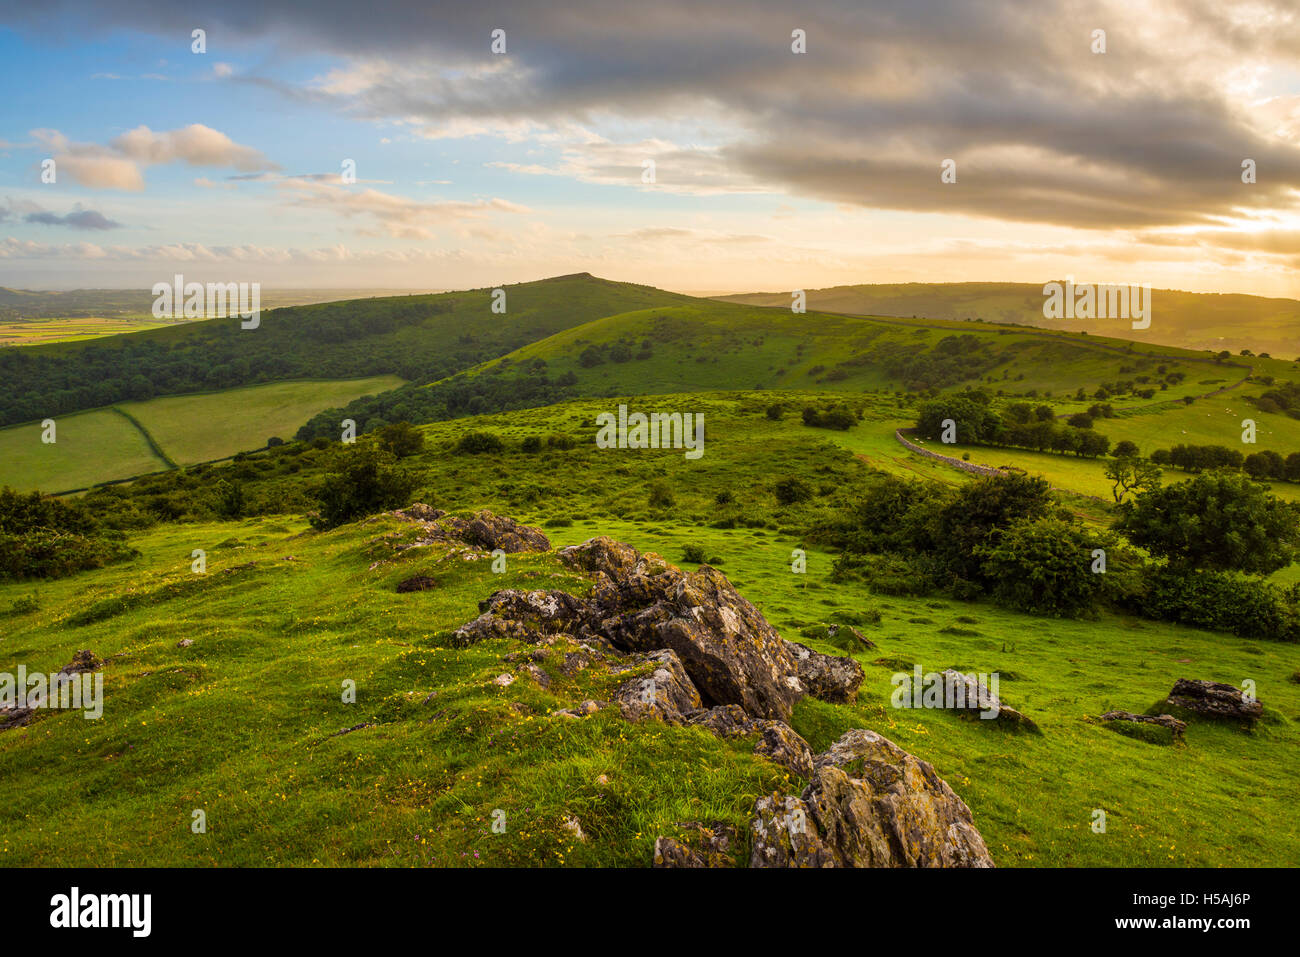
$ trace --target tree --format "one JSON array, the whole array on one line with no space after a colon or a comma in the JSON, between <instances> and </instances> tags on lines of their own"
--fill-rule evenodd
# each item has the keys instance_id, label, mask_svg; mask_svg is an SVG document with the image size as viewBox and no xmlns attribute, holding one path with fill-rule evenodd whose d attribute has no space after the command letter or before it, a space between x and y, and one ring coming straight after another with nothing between
<instances>
[{"instance_id":1,"label":"tree","mask_svg":"<svg viewBox=\"0 0 1300 957\"><path fill-rule=\"evenodd\" d=\"M415 476L396 467L393 453L371 446L354 446L338 453L317 495L320 511L311 520L316 529L329 529L363 516L406 505L418 481Z\"/></svg>"},{"instance_id":2,"label":"tree","mask_svg":"<svg viewBox=\"0 0 1300 957\"><path fill-rule=\"evenodd\" d=\"M1127 493L1145 491L1159 486L1162 474L1160 467L1153 462L1142 459L1134 455L1122 455L1104 466L1104 476L1113 482L1112 493L1117 504L1122 502Z\"/></svg>"},{"instance_id":3,"label":"tree","mask_svg":"<svg viewBox=\"0 0 1300 957\"><path fill-rule=\"evenodd\" d=\"M975 551L983 559L982 574L991 582L994 598L1020 610L1060 617L1076 617L1093 612L1105 586L1105 576L1092 571L1093 551L1101 542L1076 523L1050 518L1016 522L1004 531L995 544L980 546Z\"/></svg>"},{"instance_id":4,"label":"tree","mask_svg":"<svg viewBox=\"0 0 1300 957\"><path fill-rule=\"evenodd\" d=\"M1121 511L1113 526L1134 544L1184 570L1236 571L1265 575L1289 565L1300 550L1300 508L1275 498L1267 489L1238 474L1220 471L1199 474L1188 481L1146 491L1120 506Z\"/></svg>"},{"instance_id":5,"label":"tree","mask_svg":"<svg viewBox=\"0 0 1300 957\"><path fill-rule=\"evenodd\" d=\"M403 421L385 427L378 432L378 443L380 447L390 452L399 460L418 453L424 449L424 434L414 427L409 422Z\"/></svg>"},{"instance_id":6,"label":"tree","mask_svg":"<svg viewBox=\"0 0 1300 957\"><path fill-rule=\"evenodd\" d=\"M1116 458L1137 457L1141 454L1138 446L1130 440L1122 440L1115 445L1110 454Z\"/></svg>"},{"instance_id":7,"label":"tree","mask_svg":"<svg viewBox=\"0 0 1300 957\"><path fill-rule=\"evenodd\" d=\"M1017 473L1001 473L982 478L963 486L954 497L939 509L931 525L931 542L947 571L969 581L980 581L982 560L975 550L981 546L994 545L1002 531L1018 521L1047 518L1053 504L1050 487L1045 478Z\"/></svg>"}]
</instances>

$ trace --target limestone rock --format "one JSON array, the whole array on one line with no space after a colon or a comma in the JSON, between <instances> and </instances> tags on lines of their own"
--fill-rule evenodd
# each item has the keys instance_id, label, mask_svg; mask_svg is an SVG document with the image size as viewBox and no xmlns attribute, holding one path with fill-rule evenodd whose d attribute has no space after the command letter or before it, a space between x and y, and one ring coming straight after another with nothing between
<instances>
[{"instance_id":1,"label":"limestone rock","mask_svg":"<svg viewBox=\"0 0 1300 957\"><path fill-rule=\"evenodd\" d=\"M827 751L815 759L812 779L800 797L765 796L755 804L751 866L945 867L993 867L992 859L967 807L929 765L874 732L856 728L846 733Z\"/></svg>"},{"instance_id":2,"label":"limestone rock","mask_svg":"<svg viewBox=\"0 0 1300 957\"><path fill-rule=\"evenodd\" d=\"M787 642L796 663L798 676L806 691L814 697L830 702L846 702L854 700L864 677L864 670L853 658L823 654L796 642Z\"/></svg>"},{"instance_id":3,"label":"limestone rock","mask_svg":"<svg viewBox=\"0 0 1300 957\"><path fill-rule=\"evenodd\" d=\"M1242 690L1232 685L1197 679L1178 679L1167 699L1168 704L1211 718L1244 721L1252 723L1263 715L1263 704L1257 700L1249 701L1245 700Z\"/></svg>"},{"instance_id":4,"label":"limestone rock","mask_svg":"<svg viewBox=\"0 0 1300 957\"><path fill-rule=\"evenodd\" d=\"M685 724L685 714L701 706L699 691L692 683L677 655L668 649L649 653L645 658L656 663L656 669L649 675L634 678L621 684L614 693L614 701L618 704L623 715L630 720L641 720L655 718L674 724Z\"/></svg>"},{"instance_id":5,"label":"limestone rock","mask_svg":"<svg viewBox=\"0 0 1300 957\"><path fill-rule=\"evenodd\" d=\"M671 837L659 836L655 842L653 867L658 868L701 868L730 867L734 865L733 853L736 837L735 828L717 823L709 826L696 822L678 823L679 828L687 832L680 841Z\"/></svg>"}]
</instances>

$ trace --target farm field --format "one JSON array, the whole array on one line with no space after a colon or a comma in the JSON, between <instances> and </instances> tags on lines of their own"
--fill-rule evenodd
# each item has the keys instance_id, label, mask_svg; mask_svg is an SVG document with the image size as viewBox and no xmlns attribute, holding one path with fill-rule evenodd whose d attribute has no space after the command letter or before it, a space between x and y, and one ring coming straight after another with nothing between
<instances>
[{"instance_id":1,"label":"farm field","mask_svg":"<svg viewBox=\"0 0 1300 957\"><path fill-rule=\"evenodd\" d=\"M324 409L342 405L359 397L398 388L405 381L393 374L346 380L296 380L232 389L219 392L158 398L140 402L123 402L118 405L137 419L177 464L191 464L225 457L237 452L261 447L273 436L289 441L302 422Z\"/></svg>"},{"instance_id":2,"label":"farm field","mask_svg":"<svg viewBox=\"0 0 1300 957\"><path fill-rule=\"evenodd\" d=\"M0 320L0 348L38 345L51 343L80 341L125 333L129 333L177 324L175 320L158 320L147 314L136 316L123 315L106 317L32 319L19 321Z\"/></svg>"},{"instance_id":3,"label":"farm field","mask_svg":"<svg viewBox=\"0 0 1300 957\"><path fill-rule=\"evenodd\" d=\"M131 419L143 426L166 457L181 465L226 457L241 451L262 447L274 435L291 438L293 430L312 414L363 395L396 387L403 381L394 375L362 379L284 382L201 395L171 397L119 404L130 418L110 408L58 417L56 445L42 445L38 423L0 428L0 483L21 490L68 491L168 468L168 463L151 449L148 440Z\"/></svg>"},{"instance_id":4,"label":"farm field","mask_svg":"<svg viewBox=\"0 0 1300 957\"><path fill-rule=\"evenodd\" d=\"M43 444L40 422L0 429L0 486L8 485L20 490L62 491L80 488L115 478L125 478L166 468L166 463L152 451L146 439L128 419L109 408L68 416L56 420L56 443Z\"/></svg>"}]
</instances>

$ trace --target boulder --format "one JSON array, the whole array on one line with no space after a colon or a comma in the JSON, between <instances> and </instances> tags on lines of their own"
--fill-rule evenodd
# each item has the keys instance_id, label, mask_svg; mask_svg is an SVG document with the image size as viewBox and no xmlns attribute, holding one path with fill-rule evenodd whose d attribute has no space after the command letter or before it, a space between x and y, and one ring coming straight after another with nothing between
<instances>
[{"instance_id":1,"label":"boulder","mask_svg":"<svg viewBox=\"0 0 1300 957\"><path fill-rule=\"evenodd\" d=\"M457 542L485 551L501 550L508 553L550 551L550 541L540 529L520 524L507 516L498 516L487 510L479 511L470 519L460 518L421 503L416 503L406 508L388 514L392 516L422 526L422 533L418 539L403 547L408 548L433 544Z\"/></svg>"},{"instance_id":2,"label":"boulder","mask_svg":"<svg viewBox=\"0 0 1300 957\"><path fill-rule=\"evenodd\" d=\"M754 752L804 777L811 774L813 763L813 753L806 741L785 722L770 719L750 718L739 705L725 705L707 709L699 709L685 715L686 723L706 728L720 738L732 738L759 735Z\"/></svg>"},{"instance_id":3,"label":"boulder","mask_svg":"<svg viewBox=\"0 0 1300 957\"><path fill-rule=\"evenodd\" d=\"M101 668L104 663L89 650L78 650L74 655L71 662L60 670L59 675L67 675L92 672Z\"/></svg>"},{"instance_id":4,"label":"boulder","mask_svg":"<svg viewBox=\"0 0 1300 957\"><path fill-rule=\"evenodd\" d=\"M983 683L973 676L951 669L942 672L945 707L952 703L953 709L984 719L984 715L993 715L989 720L1006 727L1015 727L1035 732L1039 730L1036 723L1020 712L1006 705Z\"/></svg>"},{"instance_id":5,"label":"boulder","mask_svg":"<svg viewBox=\"0 0 1300 957\"><path fill-rule=\"evenodd\" d=\"M396 587L396 592L401 593L406 593L430 590L437 586L434 579L426 575L415 575L399 583Z\"/></svg>"},{"instance_id":6,"label":"boulder","mask_svg":"<svg viewBox=\"0 0 1300 957\"><path fill-rule=\"evenodd\" d=\"M993 862L968 808L930 766L874 732L856 728L843 735L830 749L815 758L812 779L799 797L774 795L757 801L752 829L751 867L811 866L816 867L993 867Z\"/></svg>"},{"instance_id":7,"label":"boulder","mask_svg":"<svg viewBox=\"0 0 1300 957\"><path fill-rule=\"evenodd\" d=\"M697 822L678 823L679 828L687 833L679 840L661 835L655 841L653 867L658 868L706 868L734 866L733 850L736 838L735 828L719 823L707 826Z\"/></svg>"},{"instance_id":8,"label":"boulder","mask_svg":"<svg viewBox=\"0 0 1300 957\"><path fill-rule=\"evenodd\" d=\"M505 589L496 592L479 604L480 616L457 629L453 634L458 643L465 644L496 638L512 638L535 643L541 636L575 632L581 628L591 613L583 601L563 591Z\"/></svg>"},{"instance_id":9,"label":"boulder","mask_svg":"<svg viewBox=\"0 0 1300 957\"><path fill-rule=\"evenodd\" d=\"M700 694L692 683L677 655L668 649L647 654L645 659L657 665L651 674L630 679L617 688L613 697L624 717L634 721L656 718L672 724L685 724L685 714L701 707Z\"/></svg>"},{"instance_id":10,"label":"boulder","mask_svg":"<svg viewBox=\"0 0 1300 957\"><path fill-rule=\"evenodd\" d=\"M796 642L786 642L795 660L798 676L806 691L814 697L830 702L846 702L854 700L865 675L861 666L851 658L823 654Z\"/></svg>"},{"instance_id":11,"label":"boulder","mask_svg":"<svg viewBox=\"0 0 1300 957\"><path fill-rule=\"evenodd\" d=\"M1210 718L1225 720L1238 720L1252 723L1263 715L1263 704L1257 700L1246 701L1241 689L1231 685L1204 680L1179 678L1167 698L1167 704Z\"/></svg>"}]
</instances>

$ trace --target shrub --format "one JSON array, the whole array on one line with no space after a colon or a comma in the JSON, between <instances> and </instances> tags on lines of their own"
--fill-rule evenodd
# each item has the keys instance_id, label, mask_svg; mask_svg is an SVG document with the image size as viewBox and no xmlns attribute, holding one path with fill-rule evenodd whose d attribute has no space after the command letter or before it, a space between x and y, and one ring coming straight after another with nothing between
<instances>
[{"instance_id":1,"label":"shrub","mask_svg":"<svg viewBox=\"0 0 1300 957\"><path fill-rule=\"evenodd\" d=\"M774 490L777 501L782 505L790 505L805 501L812 498L814 492L809 485L798 478L792 476L778 481L775 485Z\"/></svg>"},{"instance_id":2,"label":"shrub","mask_svg":"<svg viewBox=\"0 0 1300 957\"><path fill-rule=\"evenodd\" d=\"M1188 572L1167 566L1150 566L1144 578L1145 592L1138 602L1139 610L1148 617L1249 637L1288 641L1300 641L1300 611L1293 596L1266 582L1222 573L1206 572Z\"/></svg>"},{"instance_id":3,"label":"shrub","mask_svg":"<svg viewBox=\"0 0 1300 957\"><path fill-rule=\"evenodd\" d=\"M664 480L655 480L648 486L649 494L648 502L651 508L659 509L672 507L675 503L675 498L671 488Z\"/></svg>"},{"instance_id":4,"label":"shrub","mask_svg":"<svg viewBox=\"0 0 1300 957\"><path fill-rule=\"evenodd\" d=\"M704 550L701 546L694 544L689 544L683 547L683 561L692 564L702 564L706 562L706 554Z\"/></svg>"},{"instance_id":5,"label":"shrub","mask_svg":"<svg viewBox=\"0 0 1300 957\"><path fill-rule=\"evenodd\" d=\"M425 435L405 420L382 428L377 432L378 445L399 459L405 458L424 450Z\"/></svg>"},{"instance_id":6,"label":"shrub","mask_svg":"<svg viewBox=\"0 0 1300 957\"><path fill-rule=\"evenodd\" d=\"M352 447L338 455L317 494L319 513L312 517L312 525L318 529L329 529L363 516L403 506L408 503L417 483L415 476L396 467L393 454L373 447Z\"/></svg>"},{"instance_id":7,"label":"shrub","mask_svg":"<svg viewBox=\"0 0 1300 957\"><path fill-rule=\"evenodd\" d=\"M1095 614L1103 590L1104 576L1091 570L1098 541L1080 525L1052 517L1019 522L1004 530L995 544L977 547L976 552L983 559L982 572L996 600L1020 610L1057 617L1076 617Z\"/></svg>"},{"instance_id":8,"label":"shrub","mask_svg":"<svg viewBox=\"0 0 1300 957\"><path fill-rule=\"evenodd\" d=\"M492 433L481 431L471 431L463 435L457 444L456 451L467 454L495 453L503 451L504 445L499 437Z\"/></svg>"}]
</instances>

